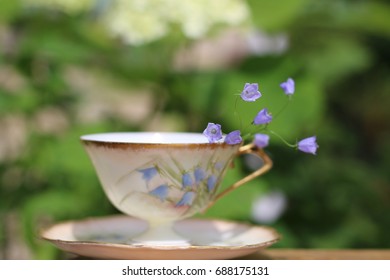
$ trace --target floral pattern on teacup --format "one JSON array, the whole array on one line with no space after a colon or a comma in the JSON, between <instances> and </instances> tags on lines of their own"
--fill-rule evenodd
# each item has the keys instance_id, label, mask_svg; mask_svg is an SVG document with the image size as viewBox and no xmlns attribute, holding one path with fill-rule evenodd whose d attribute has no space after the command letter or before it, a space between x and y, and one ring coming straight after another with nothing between
<instances>
[{"instance_id":1,"label":"floral pattern on teacup","mask_svg":"<svg viewBox=\"0 0 390 280\"><path fill-rule=\"evenodd\" d=\"M131 171L122 177L120 181L127 177L137 176L144 184L142 193L155 198L154 203L169 203L172 207L177 209L182 208L195 208L200 209L200 207L205 205L204 201L210 201L214 194L224 171L226 168L226 164L212 156L209 161L197 163L189 168L185 168L178 161L171 157L169 161L164 161L157 158L151 161L144 166L135 170ZM130 191L121 202L126 201L126 197L131 197L133 191Z\"/></svg>"}]
</instances>

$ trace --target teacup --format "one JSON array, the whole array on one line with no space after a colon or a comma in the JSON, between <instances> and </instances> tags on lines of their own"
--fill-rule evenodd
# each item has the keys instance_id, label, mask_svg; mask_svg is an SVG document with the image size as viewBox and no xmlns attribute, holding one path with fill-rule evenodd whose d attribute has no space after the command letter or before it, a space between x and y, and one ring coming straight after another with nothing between
<instances>
[{"instance_id":1,"label":"teacup","mask_svg":"<svg viewBox=\"0 0 390 280\"><path fill-rule=\"evenodd\" d=\"M169 244L180 242L185 242L172 230L172 223L206 210L218 199L248 181L262 174L271 168L272 162L262 149L257 148L251 144L245 146L227 144L222 141L215 143L209 143L206 137L200 133L132 132L117 132L85 135L80 138L94 166L102 186L107 196L113 205L123 213L145 220L149 223L149 230L137 238L137 242ZM219 187L225 173L235 157L245 153L252 153L261 157L264 163L262 167L218 194Z\"/></svg>"}]
</instances>

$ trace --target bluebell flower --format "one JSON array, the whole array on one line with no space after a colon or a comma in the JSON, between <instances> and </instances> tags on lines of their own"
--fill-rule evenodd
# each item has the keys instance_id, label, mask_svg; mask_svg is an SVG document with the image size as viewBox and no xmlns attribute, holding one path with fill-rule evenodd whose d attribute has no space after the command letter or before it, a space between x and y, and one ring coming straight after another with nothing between
<instances>
[{"instance_id":1,"label":"bluebell flower","mask_svg":"<svg viewBox=\"0 0 390 280\"><path fill-rule=\"evenodd\" d=\"M195 198L196 194L195 192L185 192L180 201L176 204L176 207L183 206L191 206Z\"/></svg>"},{"instance_id":2,"label":"bluebell flower","mask_svg":"<svg viewBox=\"0 0 390 280\"><path fill-rule=\"evenodd\" d=\"M259 90L258 89L258 84L256 83L251 83L253 84L247 83L246 83L243 90L241 94L241 98L245 101L249 102L253 102L262 96Z\"/></svg>"},{"instance_id":3,"label":"bluebell flower","mask_svg":"<svg viewBox=\"0 0 390 280\"><path fill-rule=\"evenodd\" d=\"M247 126L246 130L235 130L229 133L224 138L220 124L208 123L207 127L203 132L210 143L219 143L223 142L223 144L236 145L247 142L252 141L252 145L260 149L262 149L268 146L271 139L269 135L272 134L279 138L288 146L299 150L305 153L316 154L319 147L314 136L303 139L294 144L290 144L280 136L271 130L268 130L268 127L275 117L284 110L288 103L286 103L284 107L275 115L273 115L264 107L255 115L250 124L252 127ZM253 102L262 97L262 93L259 90L259 85L256 83L245 83L243 89L240 94L241 99L247 102ZM215 188L215 186L217 179L214 177L210 177L209 171L204 179L204 173L200 170L195 170L193 176L196 186L199 186L199 183L208 187L209 191ZM288 97L288 101L291 101L292 96L295 92L295 81L290 77L278 84L283 91ZM226 168L226 164L215 163L215 161L213 161L208 164L213 174L219 178L219 172ZM234 109L237 110L237 102L240 98L237 96ZM244 127L240 117L239 117L240 126ZM265 132L268 134L258 133L260 132ZM233 114L238 114L235 110Z\"/></svg>"},{"instance_id":4,"label":"bluebell flower","mask_svg":"<svg viewBox=\"0 0 390 280\"><path fill-rule=\"evenodd\" d=\"M295 83L293 79L292 78L288 78L286 82L281 83L280 86L282 88L286 95L290 95L294 94L295 88Z\"/></svg>"},{"instance_id":5,"label":"bluebell flower","mask_svg":"<svg viewBox=\"0 0 390 280\"><path fill-rule=\"evenodd\" d=\"M194 175L196 184L199 184L204 178L205 180L206 174L206 173L202 168L198 167L197 167L194 172Z\"/></svg>"},{"instance_id":6,"label":"bluebell flower","mask_svg":"<svg viewBox=\"0 0 390 280\"><path fill-rule=\"evenodd\" d=\"M316 151L319 146L318 145L316 141L316 136L312 136L304 139L298 142L297 146L299 150L306 153L310 153L314 155L316 154Z\"/></svg>"},{"instance_id":7,"label":"bluebell flower","mask_svg":"<svg viewBox=\"0 0 390 280\"><path fill-rule=\"evenodd\" d=\"M153 190L149 192L149 194L154 196L158 198L162 201L164 201L168 195L168 191L169 189L167 185L163 184Z\"/></svg>"},{"instance_id":8,"label":"bluebell flower","mask_svg":"<svg viewBox=\"0 0 390 280\"><path fill-rule=\"evenodd\" d=\"M266 134L257 133L256 135L255 133L254 141L253 141L255 145L259 148L266 148L264 147L268 146L270 137Z\"/></svg>"},{"instance_id":9,"label":"bluebell flower","mask_svg":"<svg viewBox=\"0 0 390 280\"><path fill-rule=\"evenodd\" d=\"M142 176L142 180L143 179L148 182L149 181L156 175L158 174L158 172L156 168L155 167L152 167L148 168L137 170L143 174Z\"/></svg>"},{"instance_id":10,"label":"bluebell flower","mask_svg":"<svg viewBox=\"0 0 390 280\"><path fill-rule=\"evenodd\" d=\"M258 113L253 122L255 125L266 124L271 122L272 120L272 116L268 113L268 109L266 108L264 108Z\"/></svg>"},{"instance_id":11,"label":"bluebell flower","mask_svg":"<svg viewBox=\"0 0 390 280\"><path fill-rule=\"evenodd\" d=\"M217 177L213 175L212 175L208 178L207 182L207 186L209 191L211 191L215 188L217 180Z\"/></svg>"},{"instance_id":12,"label":"bluebell flower","mask_svg":"<svg viewBox=\"0 0 390 280\"><path fill-rule=\"evenodd\" d=\"M182 187L184 188L188 186L192 186L193 184L193 180L190 174L191 173L184 173L182 176Z\"/></svg>"},{"instance_id":13,"label":"bluebell flower","mask_svg":"<svg viewBox=\"0 0 390 280\"><path fill-rule=\"evenodd\" d=\"M242 142L241 134L239 130L235 130L226 135L224 142L230 145L233 145L238 144Z\"/></svg>"},{"instance_id":14,"label":"bluebell flower","mask_svg":"<svg viewBox=\"0 0 390 280\"><path fill-rule=\"evenodd\" d=\"M208 125L204 131L203 134L206 136L210 143L212 143L216 142L222 138L222 133L221 126L220 124L208 123Z\"/></svg>"}]
</instances>

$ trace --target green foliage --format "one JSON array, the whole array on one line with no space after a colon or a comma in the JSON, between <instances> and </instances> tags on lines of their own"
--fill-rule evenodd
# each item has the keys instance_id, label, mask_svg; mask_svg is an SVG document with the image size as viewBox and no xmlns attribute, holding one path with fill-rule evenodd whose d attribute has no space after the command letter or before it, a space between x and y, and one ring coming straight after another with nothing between
<instances>
[{"instance_id":1,"label":"green foliage","mask_svg":"<svg viewBox=\"0 0 390 280\"><path fill-rule=\"evenodd\" d=\"M0 23L2 22L6 22L12 19L18 14L20 7L20 1L18 0L14 0L16 1L2 1L0 4Z\"/></svg>"},{"instance_id":2,"label":"green foliage","mask_svg":"<svg viewBox=\"0 0 390 280\"><path fill-rule=\"evenodd\" d=\"M23 241L31 251L34 258L62 258L58 250L36 238L41 228L58 221L117 213L104 195L91 164L79 141L79 136L88 133L121 130L176 129L201 132L208 122L222 123L224 133L244 127L251 122L258 111L266 106L275 115L287 100L278 84L290 76L296 80L296 92L290 105L272 122L272 128L290 142L316 134L320 148L316 157L289 150L278 139L271 137L271 146L267 150L275 164L270 173L249 183L223 198L205 214L200 216L256 222L252 217L252 203L259 196L274 190L282 191L287 199L287 210L272 225L283 234L283 240L275 246L282 247L335 248L389 248L390 221L386 215L389 211L390 120L390 63L390 5L385 1L365 1L333 0L329 1L291 0L279 1L249 0L253 24L269 34L285 34L289 47L280 54L248 54L233 65L209 70L194 68L180 70L172 65L178 50L195 46L198 41L185 41L182 35L174 33L150 44L135 47L126 45L111 37L90 14L71 15L57 11L22 8L22 1L0 1L0 127L3 139L0 143L0 248L12 237L5 229L8 213L16 213L22 218L17 222L23 230ZM263 96L257 103L245 104L236 98L246 82L258 82ZM228 171L223 184L227 187L250 172L243 160L237 159L235 168ZM109 103L118 97L129 106L130 117L121 111L121 102ZM109 79L110 92L103 91L100 81ZM138 119L138 111L142 107L149 113ZM144 96L151 96L151 102L142 101Z\"/></svg>"},{"instance_id":3,"label":"green foliage","mask_svg":"<svg viewBox=\"0 0 390 280\"><path fill-rule=\"evenodd\" d=\"M268 31L282 30L300 16L307 5L311 1L305 0L296 0L292 1L286 0L278 1L256 0L247 1L251 7L253 19L254 23L258 26Z\"/></svg>"},{"instance_id":4,"label":"green foliage","mask_svg":"<svg viewBox=\"0 0 390 280\"><path fill-rule=\"evenodd\" d=\"M251 216L251 212L252 204L256 198L263 194L268 188L267 183L258 178L249 182L223 197L202 215L199 217L216 218L247 221ZM235 161L234 168L228 169L227 173L221 187L221 191L231 186L227 184L232 184L240 180L243 176L243 166L239 161ZM249 172L247 169L244 174Z\"/></svg>"}]
</instances>

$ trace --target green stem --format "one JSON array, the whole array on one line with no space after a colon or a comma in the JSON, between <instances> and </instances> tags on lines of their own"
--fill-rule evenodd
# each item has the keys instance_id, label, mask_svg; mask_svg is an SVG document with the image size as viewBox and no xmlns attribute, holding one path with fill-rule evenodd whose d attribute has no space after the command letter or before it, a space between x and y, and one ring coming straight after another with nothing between
<instances>
[{"instance_id":1,"label":"green stem","mask_svg":"<svg viewBox=\"0 0 390 280\"><path fill-rule=\"evenodd\" d=\"M288 143L285 139L278 134L271 130L268 130L267 128L267 132L276 136L284 143L288 146L292 148L296 148L297 146L296 144L292 144Z\"/></svg>"},{"instance_id":2,"label":"green stem","mask_svg":"<svg viewBox=\"0 0 390 280\"><path fill-rule=\"evenodd\" d=\"M235 110L234 112L235 116L237 116L239 120L240 126L240 131L242 131L242 121L241 116L238 114L237 109L237 105L239 98L239 96L237 96L235 101L235 105L234 110Z\"/></svg>"},{"instance_id":3,"label":"green stem","mask_svg":"<svg viewBox=\"0 0 390 280\"><path fill-rule=\"evenodd\" d=\"M253 136L257 133L260 133L262 131L267 130L267 128L268 124L264 125L254 125L252 122L251 124L247 126L245 130L242 131L246 131L249 126L252 126L252 130L251 128L248 133L243 134L242 138L244 141L247 140L252 140Z\"/></svg>"},{"instance_id":4,"label":"green stem","mask_svg":"<svg viewBox=\"0 0 390 280\"><path fill-rule=\"evenodd\" d=\"M242 138L244 141L248 140L252 137L252 133L248 133L244 135L243 134Z\"/></svg>"},{"instance_id":5,"label":"green stem","mask_svg":"<svg viewBox=\"0 0 390 280\"><path fill-rule=\"evenodd\" d=\"M287 107L292 99L291 96L292 98L291 94L289 97L288 95L288 99L287 101L281 109L274 115L273 116L273 120L277 118Z\"/></svg>"}]
</instances>

